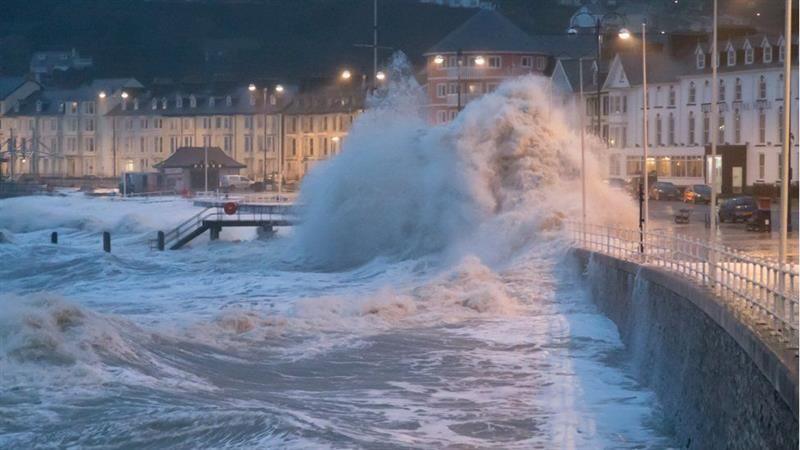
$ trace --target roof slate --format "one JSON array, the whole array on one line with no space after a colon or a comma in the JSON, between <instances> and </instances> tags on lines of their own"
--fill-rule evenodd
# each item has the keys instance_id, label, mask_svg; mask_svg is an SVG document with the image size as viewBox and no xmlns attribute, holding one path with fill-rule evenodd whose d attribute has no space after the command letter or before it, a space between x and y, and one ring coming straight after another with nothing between
<instances>
[{"instance_id":1,"label":"roof slate","mask_svg":"<svg viewBox=\"0 0 800 450\"><path fill-rule=\"evenodd\" d=\"M164 168L191 168L204 165L205 157L205 147L180 147L171 155L165 160L152 166L159 169ZM238 162L226 154L218 147L208 147L208 159L209 165L218 165L224 168L245 168L246 166Z\"/></svg>"}]
</instances>

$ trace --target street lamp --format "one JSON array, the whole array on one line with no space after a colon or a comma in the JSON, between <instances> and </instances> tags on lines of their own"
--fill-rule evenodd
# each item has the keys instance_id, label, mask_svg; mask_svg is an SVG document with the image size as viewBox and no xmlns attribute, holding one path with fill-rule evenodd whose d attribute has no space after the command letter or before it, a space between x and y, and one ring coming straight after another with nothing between
<instances>
[{"instance_id":1,"label":"street lamp","mask_svg":"<svg viewBox=\"0 0 800 450\"><path fill-rule=\"evenodd\" d=\"M384 72L382 71L378 71L376 74L376 79L379 81L384 81L386 78L386 76Z\"/></svg>"},{"instance_id":2,"label":"street lamp","mask_svg":"<svg viewBox=\"0 0 800 450\"><path fill-rule=\"evenodd\" d=\"M349 80L352 76L351 72L348 70L346 69L341 72L340 77L343 80Z\"/></svg>"},{"instance_id":3,"label":"street lamp","mask_svg":"<svg viewBox=\"0 0 800 450\"><path fill-rule=\"evenodd\" d=\"M484 57L479 55L480 56L475 57L474 61L476 65L481 66L485 65L485 61Z\"/></svg>"},{"instance_id":4,"label":"street lamp","mask_svg":"<svg viewBox=\"0 0 800 450\"><path fill-rule=\"evenodd\" d=\"M248 87L248 91L253 92L257 89L256 88L255 84L250 83Z\"/></svg>"},{"instance_id":5,"label":"street lamp","mask_svg":"<svg viewBox=\"0 0 800 450\"><path fill-rule=\"evenodd\" d=\"M121 94L121 96L123 99L127 99L129 96L129 94L128 93L123 91Z\"/></svg>"},{"instance_id":6,"label":"street lamp","mask_svg":"<svg viewBox=\"0 0 800 450\"><path fill-rule=\"evenodd\" d=\"M589 16L595 23L595 35L597 44L596 51L597 77L596 75L596 118L597 116L596 135L601 136L601 89L599 73L600 69L602 38L601 34L603 22L614 17L619 18L624 23L626 22L625 17L615 12L609 12L601 16L595 16L585 11L584 10L572 17L569 28L567 32L572 35L579 33L574 22L579 17L583 15ZM627 29L621 28L619 31L619 37L623 39L627 39L631 36Z\"/></svg>"},{"instance_id":7,"label":"street lamp","mask_svg":"<svg viewBox=\"0 0 800 450\"><path fill-rule=\"evenodd\" d=\"M275 90L277 93L281 93L284 92L284 87L282 85L278 84L277 86L276 84Z\"/></svg>"},{"instance_id":8,"label":"street lamp","mask_svg":"<svg viewBox=\"0 0 800 450\"><path fill-rule=\"evenodd\" d=\"M444 57L441 55L436 55L434 58L434 63L438 65L439 65L443 64L444 60Z\"/></svg>"},{"instance_id":9,"label":"street lamp","mask_svg":"<svg viewBox=\"0 0 800 450\"><path fill-rule=\"evenodd\" d=\"M101 99L105 99L107 94L106 95L105 91L100 91L98 95L99 98Z\"/></svg>"}]
</instances>

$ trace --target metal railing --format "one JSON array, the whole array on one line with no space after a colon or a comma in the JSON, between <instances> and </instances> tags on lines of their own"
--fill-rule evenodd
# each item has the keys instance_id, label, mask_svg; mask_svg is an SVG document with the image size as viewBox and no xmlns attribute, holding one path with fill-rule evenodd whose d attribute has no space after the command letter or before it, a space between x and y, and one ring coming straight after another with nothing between
<instances>
[{"instance_id":1,"label":"metal railing","mask_svg":"<svg viewBox=\"0 0 800 450\"><path fill-rule=\"evenodd\" d=\"M659 230L641 233L640 230L567 221L564 225L574 246L640 264L658 267L677 273L711 290L721 302L748 325L777 339L787 348L797 348L798 332L798 267L794 264L781 264L776 261L745 254L735 249L719 244L715 245L705 240Z\"/></svg>"}]
</instances>

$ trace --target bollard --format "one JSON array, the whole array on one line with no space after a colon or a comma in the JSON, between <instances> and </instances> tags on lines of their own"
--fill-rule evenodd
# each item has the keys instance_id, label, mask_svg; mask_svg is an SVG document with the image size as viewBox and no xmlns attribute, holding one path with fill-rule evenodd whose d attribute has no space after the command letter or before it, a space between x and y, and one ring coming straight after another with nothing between
<instances>
[{"instance_id":1,"label":"bollard","mask_svg":"<svg viewBox=\"0 0 800 450\"><path fill-rule=\"evenodd\" d=\"M162 231L158 231L157 238L157 247L159 251L164 251L165 247L165 233Z\"/></svg>"},{"instance_id":2,"label":"bollard","mask_svg":"<svg viewBox=\"0 0 800 450\"><path fill-rule=\"evenodd\" d=\"M51 235L51 239L50 239L52 244L57 244L58 242L58 233L56 232L52 232Z\"/></svg>"},{"instance_id":3,"label":"bollard","mask_svg":"<svg viewBox=\"0 0 800 450\"><path fill-rule=\"evenodd\" d=\"M111 251L111 239L110 232L105 231L104 233L103 231L103 250L106 252L110 253Z\"/></svg>"}]
</instances>

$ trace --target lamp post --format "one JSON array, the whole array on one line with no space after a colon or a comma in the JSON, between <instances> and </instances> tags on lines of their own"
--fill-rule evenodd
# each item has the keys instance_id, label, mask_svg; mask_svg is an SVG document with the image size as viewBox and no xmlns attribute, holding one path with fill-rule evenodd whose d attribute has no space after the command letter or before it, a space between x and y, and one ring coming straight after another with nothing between
<instances>
[{"instance_id":1,"label":"lamp post","mask_svg":"<svg viewBox=\"0 0 800 450\"><path fill-rule=\"evenodd\" d=\"M785 29L784 36L786 48L784 55L784 90L783 133L783 140L781 176L781 217L779 259L782 268L787 262L787 244L788 222L790 216L789 195L790 173L791 129L791 67L792 45L793 39L791 34L792 26L792 0L785 0ZM780 276L780 287L782 293L784 286L784 277Z\"/></svg>"},{"instance_id":2,"label":"lamp post","mask_svg":"<svg viewBox=\"0 0 800 450\"><path fill-rule=\"evenodd\" d=\"M605 20L615 17L621 19L624 27L625 21L625 17L615 12L609 12L601 16L597 17L585 11L583 11L571 18L568 34L577 34L578 32L574 23L575 19L583 15L589 16L595 23L596 55L596 63L597 67L596 74L596 106L595 104L597 122L596 125L596 135L601 136L601 100L600 65L602 50L602 27ZM623 26L620 30L619 34L622 39L626 39L631 35Z\"/></svg>"},{"instance_id":3,"label":"lamp post","mask_svg":"<svg viewBox=\"0 0 800 450\"><path fill-rule=\"evenodd\" d=\"M585 227L586 219L586 181L585 158L585 148L584 103L583 74L583 59L581 56L578 60L579 66L579 78L580 118L579 122L580 130L581 160L582 192L581 202L582 220L582 231Z\"/></svg>"},{"instance_id":4,"label":"lamp post","mask_svg":"<svg viewBox=\"0 0 800 450\"><path fill-rule=\"evenodd\" d=\"M716 240L716 229L717 217L716 210L717 194L716 190L717 154L717 143L718 133L716 129L718 125L719 106L718 103L718 49L717 44L718 38L717 34L718 16L718 1L713 0L712 47L711 63L712 69L711 122L713 131L709 131L711 135L711 166L709 177L711 188L709 211L709 242L713 245ZM709 260L709 276L711 280L711 287L714 288L716 283L716 252L711 252Z\"/></svg>"},{"instance_id":5,"label":"lamp post","mask_svg":"<svg viewBox=\"0 0 800 450\"><path fill-rule=\"evenodd\" d=\"M462 50L459 48L456 53L457 73L457 113L461 112L462 98L461 74L462 60Z\"/></svg>"},{"instance_id":6,"label":"lamp post","mask_svg":"<svg viewBox=\"0 0 800 450\"><path fill-rule=\"evenodd\" d=\"M649 173L647 168L648 156L648 123L649 119L648 108L647 71L646 46L646 23L642 22L642 66L643 88L643 169L642 191L640 195L644 197L640 203L640 208L643 204L643 212L640 212L640 251L644 257L645 250L644 245L649 216L649 197L648 193Z\"/></svg>"}]
</instances>

